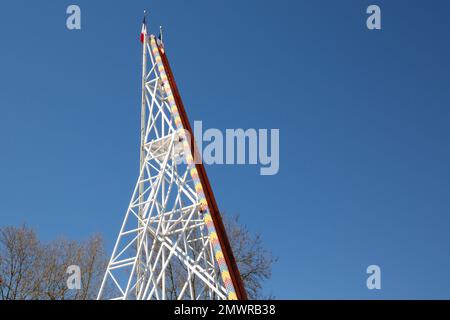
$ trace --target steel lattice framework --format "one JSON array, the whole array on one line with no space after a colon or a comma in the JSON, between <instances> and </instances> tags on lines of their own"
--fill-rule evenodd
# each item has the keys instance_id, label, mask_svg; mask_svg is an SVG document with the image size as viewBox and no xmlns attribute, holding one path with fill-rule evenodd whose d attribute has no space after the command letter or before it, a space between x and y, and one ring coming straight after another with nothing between
<instances>
[{"instance_id":1,"label":"steel lattice framework","mask_svg":"<svg viewBox=\"0 0 450 320\"><path fill-rule=\"evenodd\" d=\"M246 295L217 208L203 165L194 161L195 144L190 139L192 133L161 42L153 36L145 36L143 47L141 130L141 160L140 173L100 289L97 299L245 299Z\"/></svg>"}]
</instances>

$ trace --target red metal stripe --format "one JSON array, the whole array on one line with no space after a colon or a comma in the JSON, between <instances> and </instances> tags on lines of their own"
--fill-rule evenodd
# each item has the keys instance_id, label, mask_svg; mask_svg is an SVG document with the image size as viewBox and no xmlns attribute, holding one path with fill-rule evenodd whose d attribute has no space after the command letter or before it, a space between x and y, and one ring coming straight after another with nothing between
<instances>
[{"instance_id":1,"label":"red metal stripe","mask_svg":"<svg viewBox=\"0 0 450 320\"><path fill-rule=\"evenodd\" d=\"M203 186L206 200L207 200L212 218L218 237L221 246L224 254L224 258L228 267L233 285L236 291L237 298L240 300L246 300L248 299L246 291L235 260L217 204L208 178L203 163L196 163L196 168L199 174L199 178ZM172 72L167 58L165 54L165 50L161 50L160 46L158 46L159 52L170 84L183 126L191 134L191 150L194 150L194 159L201 159L199 156L199 152L195 142L194 135L191 127Z\"/></svg>"}]
</instances>

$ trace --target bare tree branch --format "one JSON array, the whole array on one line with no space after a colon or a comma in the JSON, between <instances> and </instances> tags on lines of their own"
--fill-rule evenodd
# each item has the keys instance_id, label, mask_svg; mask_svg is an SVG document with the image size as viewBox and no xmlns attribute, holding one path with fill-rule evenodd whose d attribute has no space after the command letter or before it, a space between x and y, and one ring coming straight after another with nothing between
<instances>
[{"instance_id":1,"label":"bare tree branch","mask_svg":"<svg viewBox=\"0 0 450 320\"><path fill-rule=\"evenodd\" d=\"M24 225L20 227L6 227L0 228L0 299L7 300L27 300L34 299L57 300L73 299L80 300L95 299L107 266L108 258L105 252L102 238L98 235L94 235L86 241L74 241L60 238L48 243L39 242L36 232ZM252 235L246 226L241 224L238 216L230 217L224 215L224 223L239 269L250 299L269 298L263 294L263 282L270 278L272 265L276 260L268 250L264 248L260 235ZM176 299L185 276L188 271L182 263L175 260L169 264L167 277L165 282L169 293L167 298ZM69 276L66 272L67 268L72 265L79 266L81 271L81 288L77 290L69 289L67 285L67 280ZM195 295L203 293L204 287L194 274L190 276L189 289ZM196 243L191 243L192 250L196 249Z\"/></svg>"},{"instance_id":2,"label":"bare tree branch","mask_svg":"<svg viewBox=\"0 0 450 320\"><path fill-rule=\"evenodd\" d=\"M10 227L0 228L0 298L4 300L15 300L42 299L53 300L76 299L95 299L107 262L107 257L104 251L102 238L96 235L84 242L71 241L63 238L55 240L47 244L39 242L34 231L24 225L20 228ZM81 290L70 290L67 285L68 274L65 272L70 265L78 265L81 270Z\"/></svg>"}]
</instances>

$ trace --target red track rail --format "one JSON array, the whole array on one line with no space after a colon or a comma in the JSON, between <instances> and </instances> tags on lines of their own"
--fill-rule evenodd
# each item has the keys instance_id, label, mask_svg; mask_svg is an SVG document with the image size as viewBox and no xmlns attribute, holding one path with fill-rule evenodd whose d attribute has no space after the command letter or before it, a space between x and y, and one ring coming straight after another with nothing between
<instances>
[{"instance_id":1,"label":"red track rail","mask_svg":"<svg viewBox=\"0 0 450 320\"><path fill-rule=\"evenodd\" d=\"M247 294L234 257L218 207L208 178L203 163L196 163L196 168L198 172L200 180L204 189L205 196L207 201L220 244L222 248L227 266L230 272L230 276L236 291L237 298L240 300L247 300ZM191 127L180 95L168 60L165 54L165 51L158 45L159 52L170 84L183 126L188 131L191 136L191 150L194 150L194 159L201 159L199 156L199 152L195 142L194 135Z\"/></svg>"}]
</instances>

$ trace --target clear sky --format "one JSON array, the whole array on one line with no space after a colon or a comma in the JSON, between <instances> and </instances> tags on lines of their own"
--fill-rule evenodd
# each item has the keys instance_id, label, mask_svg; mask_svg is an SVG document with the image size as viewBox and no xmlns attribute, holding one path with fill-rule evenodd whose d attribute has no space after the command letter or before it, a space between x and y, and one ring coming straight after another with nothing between
<instances>
[{"instance_id":1,"label":"clear sky","mask_svg":"<svg viewBox=\"0 0 450 320\"><path fill-rule=\"evenodd\" d=\"M164 24L166 49L191 122L202 119L204 128L280 128L280 173L274 176L260 176L258 166L215 165L206 167L221 210L240 216L253 232L261 232L265 244L280 259L264 289L278 298L450 298L450 43L450 1L337 1L333 0L213 1L200 0L180 1L16 1L3 2L0 6L0 225L27 223L37 229L42 238L48 240L62 235L81 240L96 232L103 233L110 251L120 226L137 176L138 167L141 49L139 38L143 8L150 9L149 29L156 33L160 24ZM366 27L366 7L377 3L382 9L382 31L369 31ZM74 3L81 7L82 29L77 31L66 30L66 6ZM366 289L366 267L372 264L380 265L382 273L382 290Z\"/></svg>"}]
</instances>

